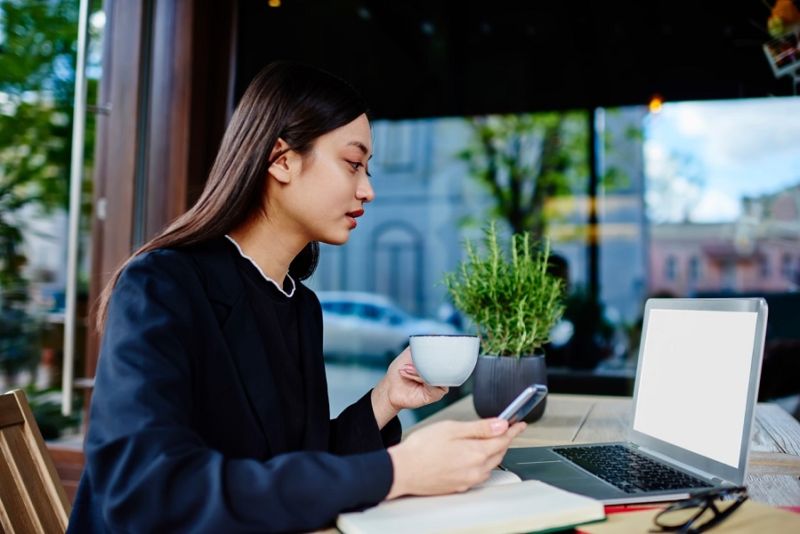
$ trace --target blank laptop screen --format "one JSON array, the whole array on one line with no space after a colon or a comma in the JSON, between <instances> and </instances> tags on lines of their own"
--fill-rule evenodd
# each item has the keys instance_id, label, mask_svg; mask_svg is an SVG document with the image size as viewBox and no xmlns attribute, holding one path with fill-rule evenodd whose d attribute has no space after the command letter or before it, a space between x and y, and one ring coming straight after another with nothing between
<instances>
[{"instance_id":1,"label":"blank laptop screen","mask_svg":"<svg viewBox=\"0 0 800 534\"><path fill-rule=\"evenodd\" d=\"M641 356L636 409L633 428L637 431L733 467L738 466L747 400L747 395L756 331L757 312L706 311L651 309Z\"/></svg>"}]
</instances>

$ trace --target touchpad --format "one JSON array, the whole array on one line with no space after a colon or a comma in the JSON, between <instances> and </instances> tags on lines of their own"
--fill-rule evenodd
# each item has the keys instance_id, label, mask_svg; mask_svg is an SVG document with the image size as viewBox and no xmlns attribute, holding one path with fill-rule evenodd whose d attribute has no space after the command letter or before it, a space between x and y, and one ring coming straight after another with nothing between
<instances>
[{"instance_id":1,"label":"touchpad","mask_svg":"<svg viewBox=\"0 0 800 534\"><path fill-rule=\"evenodd\" d=\"M589 474L565 460L547 448L520 448L518 449L509 449L502 463L505 468L513 472L525 480L539 480L570 491L599 498L604 498L618 494L619 490L599 479Z\"/></svg>"},{"instance_id":2,"label":"touchpad","mask_svg":"<svg viewBox=\"0 0 800 534\"><path fill-rule=\"evenodd\" d=\"M524 461L515 463L512 470L519 475L524 480L541 480L546 482L556 478L560 480L571 479L583 479L587 477L586 473L568 463L557 459L531 462Z\"/></svg>"}]
</instances>

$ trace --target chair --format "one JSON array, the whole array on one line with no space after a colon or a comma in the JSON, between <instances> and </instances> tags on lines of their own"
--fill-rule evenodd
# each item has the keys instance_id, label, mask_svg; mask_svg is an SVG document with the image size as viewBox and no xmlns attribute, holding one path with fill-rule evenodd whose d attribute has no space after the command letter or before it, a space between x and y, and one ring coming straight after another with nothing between
<instances>
[{"instance_id":1,"label":"chair","mask_svg":"<svg viewBox=\"0 0 800 534\"><path fill-rule=\"evenodd\" d=\"M71 508L33 416L24 393L19 389L0 395L0 483L0 533L38 533L65 532Z\"/></svg>"}]
</instances>

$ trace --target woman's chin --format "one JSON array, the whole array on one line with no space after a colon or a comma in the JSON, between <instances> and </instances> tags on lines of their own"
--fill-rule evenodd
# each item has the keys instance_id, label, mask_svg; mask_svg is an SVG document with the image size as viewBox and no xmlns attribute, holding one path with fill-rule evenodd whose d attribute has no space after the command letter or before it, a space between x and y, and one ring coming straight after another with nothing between
<instances>
[{"instance_id":1,"label":"woman's chin","mask_svg":"<svg viewBox=\"0 0 800 534\"><path fill-rule=\"evenodd\" d=\"M319 242L330 245L343 245L349 240L350 236L350 231L345 232L347 233L341 234L334 234L332 233L318 239Z\"/></svg>"}]
</instances>

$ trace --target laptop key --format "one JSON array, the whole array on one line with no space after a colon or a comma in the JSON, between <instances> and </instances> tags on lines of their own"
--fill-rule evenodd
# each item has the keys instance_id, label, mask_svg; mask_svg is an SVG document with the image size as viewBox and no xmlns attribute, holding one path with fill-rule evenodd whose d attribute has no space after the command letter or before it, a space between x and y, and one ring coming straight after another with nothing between
<instances>
[{"instance_id":1,"label":"laptop key","mask_svg":"<svg viewBox=\"0 0 800 534\"><path fill-rule=\"evenodd\" d=\"M689 488L711 487L706 482L656 462L635 451L621 445L603 446L569 447L551 449L556 453L627 493L637 493L645 491L659 491Z\"/></svg>"}]
</instances>

